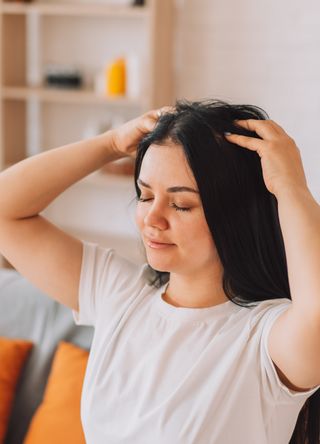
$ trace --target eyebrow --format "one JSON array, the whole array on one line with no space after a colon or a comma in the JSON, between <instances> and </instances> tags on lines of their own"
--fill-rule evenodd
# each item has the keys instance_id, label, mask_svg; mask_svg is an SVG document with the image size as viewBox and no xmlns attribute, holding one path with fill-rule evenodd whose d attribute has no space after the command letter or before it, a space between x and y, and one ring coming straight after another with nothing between
<instances>
[{"instance_id":1,"label":"eyebrow","mask_svg":"<svg viewBox=\"0 0 320 444\"><path fill-rule=\"evenodd\" d=\"M192 188L185 186L174 186L173 187L169 187L166 191L170 193L183 192L190 192L198 194L200 192ZM152 189L151 186L140 179L138 179L137 182L141 185L147 188Z\"/></svg>"}]
</instances>

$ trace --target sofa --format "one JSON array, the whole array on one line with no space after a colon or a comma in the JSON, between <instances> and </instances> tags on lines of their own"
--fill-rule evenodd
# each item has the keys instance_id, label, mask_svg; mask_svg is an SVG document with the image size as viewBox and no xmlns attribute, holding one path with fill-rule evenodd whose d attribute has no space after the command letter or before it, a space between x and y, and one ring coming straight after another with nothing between
<instances>
[{"instance_id":1,"label":"sofa","mask_svg":"<svg viewBox=\"0 0 320 444\"><path fill-rule=\"evenodd\" d=\"M93 335L93 327L76 326L73 320L71 309L57 302L43 293L22 276L16 270L3 268L0 272L0 337L25 339L31 341L33 345L22 367L16 387L9 419L5 436L4 444L22 444L30 425L31 421L42 401L52 366L53 359L58 346L63 341L89 351ZM29 442L37 442L36 439Z\"/></svg>"}]
</instances>

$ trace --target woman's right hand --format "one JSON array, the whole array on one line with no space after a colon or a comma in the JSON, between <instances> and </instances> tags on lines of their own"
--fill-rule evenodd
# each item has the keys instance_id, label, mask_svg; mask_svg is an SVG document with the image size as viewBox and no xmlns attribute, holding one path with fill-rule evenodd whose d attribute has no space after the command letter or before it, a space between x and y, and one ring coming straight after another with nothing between
<instances>
[{"instance_id":1,"label":"woman's right hand","mask_svg":"<svg viewBox=\"0 0 320 444\"><path fill-rule=\"evenodd\" d=\"M136 150L140 141L145 135L153 130L158 120L162 113L175 109L170 106L165 106L158 109L149 111L136 118L133 119L123 124L117 128L112 129L112 135L113 147L116 153L121 157L125 157L129 156L134 158L136 155Z\"/></svg>"}]
</instances>

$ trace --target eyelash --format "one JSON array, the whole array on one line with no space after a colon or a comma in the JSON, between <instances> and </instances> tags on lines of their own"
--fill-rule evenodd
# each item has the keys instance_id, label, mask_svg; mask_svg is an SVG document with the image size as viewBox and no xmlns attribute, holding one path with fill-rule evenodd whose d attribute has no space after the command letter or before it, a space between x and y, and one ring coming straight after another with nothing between
<instances>
[{"instance_id":1,"label":"eyelash","mask_svg":"<svg viewBox=\"0 0 320 444\"><path fill-rule=\"evenodd\" d=\"M176 204L172 203L172 207L177 211L181 211L186 212L191 211L191 208L183 207L178 207ZM152 199L146 199L139 197L137 197L137 200L140 202L146 202Z\"/></svg>"}]
</instances>

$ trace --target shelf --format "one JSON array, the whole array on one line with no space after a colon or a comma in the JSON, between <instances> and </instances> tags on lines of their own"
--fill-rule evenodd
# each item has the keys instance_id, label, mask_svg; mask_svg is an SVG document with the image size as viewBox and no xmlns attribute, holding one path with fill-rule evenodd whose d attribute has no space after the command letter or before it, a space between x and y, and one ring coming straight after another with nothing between
<instances>
[{"instance_id":1,"label":"shelf","mask_svg":"<svg viewBox=\"0 0 320 444\"><path fill-rule=\"evenodd\" d=\"M141 106L141 100L125 97L109 97L98 94L89 89L76 90L44 87L9 87L7 86L2 88L2 98L6 99L25 100L32 98L36 98L41 101L64 103L81 103L85 104L87 103L100 104L116 105L127 106Z\"/></svg>"},{"instance_id":2,"label":"shelf","mask_svg":"<svg viewBox=\"0 0 320 444\"><path fill-rule=\"evenodd\" d=\"M96 16L100 16L114 18L118 17L122 19L125 18L143 18L147 17L148 11L148 6L134 6L99 4L82 3L69 4L65 3L65 4L36 3L26 4L18 2L3 2L0 7L0 11L4 14L31 14L52 15L89 16L87 15Z\"/></svg>"}]
</instances>

